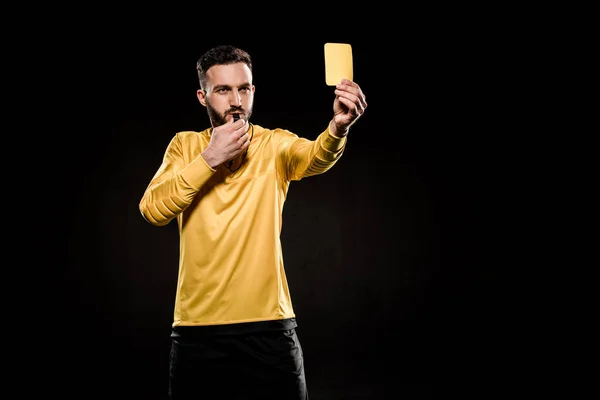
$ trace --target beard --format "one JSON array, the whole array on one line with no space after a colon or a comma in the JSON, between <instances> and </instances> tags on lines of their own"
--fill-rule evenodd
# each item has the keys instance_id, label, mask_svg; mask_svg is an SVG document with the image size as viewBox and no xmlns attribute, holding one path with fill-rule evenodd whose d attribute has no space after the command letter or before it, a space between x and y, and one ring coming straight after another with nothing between
<instances>
[{"instance_id":1,"label":"beard","mask_svg":"<svg viewBox=\"0 0 600 400\"><path fill-rule=\"evenodd\" d=\"M227 116L232 114L239 113L241 114L241 118L245 119L247 123L252 115L253 106L246 110L242 107L235 107L231 108L222 114L215 110L211 105L209 100L207 98L206 103L207 112L213 127L217 127L223 125L227 122Z\"/></svg>"}]
</instances>

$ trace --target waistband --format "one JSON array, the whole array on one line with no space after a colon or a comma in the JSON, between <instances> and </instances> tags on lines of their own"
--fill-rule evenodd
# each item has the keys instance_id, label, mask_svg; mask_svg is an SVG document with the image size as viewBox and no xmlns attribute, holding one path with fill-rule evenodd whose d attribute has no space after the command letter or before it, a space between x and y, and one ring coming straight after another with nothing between
<instances>
[{"instance_id":1,"label":"waistband","mask_svg":"<svg viewBox=\"0 0 600 400\"><path fill-rule=\"evenodd\" d=\"M240 335L267 331L288 330L293 329L297 327L297 323L295 318L287 318L287 319L263 321L242 323L223 324L219 325L201 326L173 326L171 336L172 338L183 337L199 337L221 335Z\"/></svg>"}]
</instances>

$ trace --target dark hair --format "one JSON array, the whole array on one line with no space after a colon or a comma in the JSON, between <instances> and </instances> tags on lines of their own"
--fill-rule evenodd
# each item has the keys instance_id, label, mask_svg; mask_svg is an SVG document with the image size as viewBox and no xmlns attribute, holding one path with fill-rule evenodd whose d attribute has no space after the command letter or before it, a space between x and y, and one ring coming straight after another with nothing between
<instances>
[{"instance_id":1,"label":"dark hair","mask_svg":"<svg viewBox=\"0 0 600 400\"><path fill-rule=\"evenodd\" d=\"M196 66L200 87L204 90L206 83L206 73L211 66L218 65L224 65L237 63L241 62L246 64L252 73L252 61L250 56L246 51L231 45L220 45L210 49L201 56L197 62Z\"/></svg>"}]
</instances>

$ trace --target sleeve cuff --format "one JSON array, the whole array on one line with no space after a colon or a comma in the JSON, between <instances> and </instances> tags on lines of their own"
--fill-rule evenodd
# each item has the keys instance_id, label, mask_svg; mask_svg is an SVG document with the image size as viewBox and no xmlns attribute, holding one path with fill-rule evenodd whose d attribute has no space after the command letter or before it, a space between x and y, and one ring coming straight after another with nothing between
<instances>
[{"instance_id":1,"label":"sleeve cuff","mask_svg":"<svg viewBox=\"0 0 600 400\"><path fill-rule=\"evenodd\" d=\"M323 148L331 152L336 153L344 147L346 143L347 135L341 138L334 136L331 132L328 124L327 128L324 132L324 139L322 143Z\"/></svg>"}]
</instances>

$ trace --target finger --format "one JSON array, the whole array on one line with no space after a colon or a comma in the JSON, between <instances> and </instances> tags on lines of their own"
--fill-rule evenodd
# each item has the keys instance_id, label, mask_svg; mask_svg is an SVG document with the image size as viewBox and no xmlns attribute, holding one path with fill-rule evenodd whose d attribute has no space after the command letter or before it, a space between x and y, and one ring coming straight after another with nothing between
<instances>
[{"instance_id":1,"label":"finger","mask_svg":"<svg viewBox=\"0 0 600 400\"><path fill-rule=\"evenodd\" d=\"M249 137L249 135L247 131L242 131L240 136L238 137L237 141L240 143L242 143L246 141Z\"/></svg>"},{"instance_id":2,"label":"finger","mask_svg":"<svg viewBox=\"0 0 600 400\"><path fill-rule=\"evenodd\" d=\"M236 142L238 146L243 147L247 141L248 143L249 141L249 135L246 133L245 133L239 138L238 138Z\"/></svg>"},{"instance_id":3,"label":"finger","mask_svg":"<svg viewBox=\"0 0 600 400\"><path fill-rule=\"evenodd\" d=\"M245 126L246 124L245 120L241 118L237 120L234 120L233 118L226 123L230 124L232 131L235 131Z\"/></svg>"},{"instance_id":4,"label":"finger","mask_svg":"<svg viewBox=\"0 0 600 400\"><path fill-rule=\"evenodd\" d=\"M341 89L337 89L335 90L335 94L339 96L343 96L348 98L353 101L358 101L362 103L365 103L365 97L363 92L358 88L348 88L347 90Z\"/></svg>"},{"instance_id":5,"label":"finger","mask_svg":"<svg viewBox=\"0 0 600 400\"><path fill-rule=\"evenodd\" d=\"M358 101L359 100L353 101L344 97L338 97L339 101L343 103L348 109L348 114L349 114L354 117L359 116L363 113L364 109Z\"/></svg>"},{"instance_id":6,"label":"finger","mask_svg":"<svg viewBox=\"0 0 600 400\"><path fill-rule=\"evenodd\" d=\"M363 110L367 108L367 104L365 95L361 92L359 96L358 97L359 104L360 106Z\"/></svg>"},{"instance_id":7,"label":"finger","mask_svg":"<svg viewBox=\"0 0 600 400\"><path fill-rule=\"evenodd\" d=\"M249 130L249 125L244 121L241 125L237 126L237 131L241 133L247 133ZM241 121L243 121L242 119Z\"/></svg>"},{"instance_id":8,"label":"finger","mask_svg":"<svg viewBox=\"0 0 600 400\"><path fill-rule=\"evenodd\" d=\"M232 133L232 140L236 142L240 142L242 137L246 134L246 130L245 129L237 128L239 129L235 129Z\"/></svg>"},{"instance_id":9,"label":"finger","mask_svg":"<svg viewBox=\"0 0 600 400\"><path fill-rule=\"evenodd\" d=\"M340 100L344 99L353 103L355 103L359 102L359 97L354 94L350 92L346 91L339 90L335 90L335 93ZM346 105L348 104L344 102L345 106Z\"/></svg>"},{"instance_id":10,"label":"finger","mask_svg":"<svg viewBox=\"0 0 600 400\"><path fill-rule=\"evenodd\" d=\"M242 149L243 150L247 149L250 146L250 142L251 143L249 139L243 144Z\"/></svg>"},{"instance_id":11,"label":"finger","mask_svg":"<svg viewBox=\"0 0 600 400\"><path fill-rule=\"evenodd\" d=\"M342 80L341 84L336 85L336 89L343 91L352 93L356 95L360 93L361 89L360 88L357 84L352 81L346 80Z\"/></svg>"},{"instance_id":12,"label":"finger","mask_svg":"<svg viewBox=\"0 0 600 400\"><path fill-rule=\"evenodd\" d=\"M335 92L339 99L344 98L345 98L356 104L360 108L364 110L367 107L366 98L360 89L359 89L357 93L354 93L351 91L336 90Z\"/></svg>"},{"instance_id":13,"label":"finger","mask_svg":"<svg viewBox=\"0 0 600 400\"><path fill-rule=\"evenodd\" d=\"M358 84L351 80L347 79L342 79L342 82L341 80L340 85L357 88L359 87Z\"/></svg>"}]
</instances>

